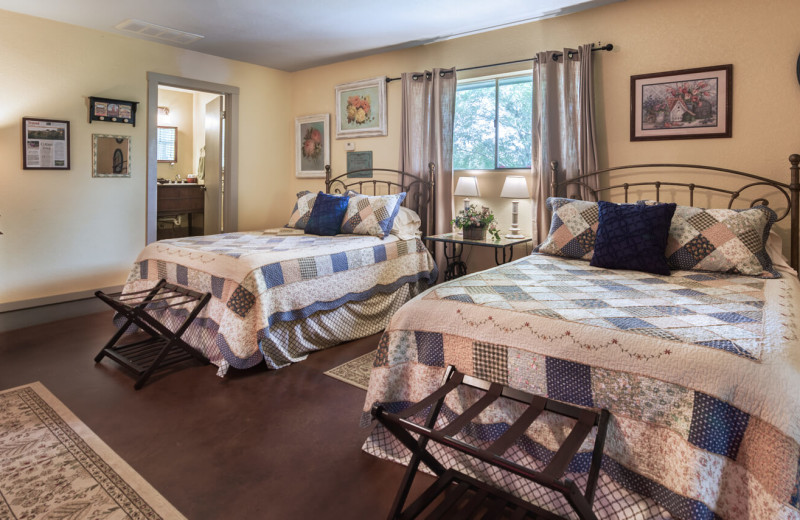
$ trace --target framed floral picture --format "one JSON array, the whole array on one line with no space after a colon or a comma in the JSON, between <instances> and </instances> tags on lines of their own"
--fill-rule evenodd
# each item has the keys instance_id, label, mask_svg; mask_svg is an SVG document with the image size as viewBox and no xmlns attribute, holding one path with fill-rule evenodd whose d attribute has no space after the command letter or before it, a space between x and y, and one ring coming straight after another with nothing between
<instances>
[{"instance_id":1,"label":"framed floral picture","mask_svg":"<svg viewBox=\"0 0 800 520\"><path fill-rule=\"evenodd\" d=\"M335 86L336 98L336 139L342 139L356 137L387 136L386 76L372 79L339 85Z\"/></svg>"},{"instance_id":2,"label":"framed floral picture","mask_svg":"<svg viewBox=\"0 0 800 520\"><path fill-rule=\"evenodd\" d=\"M325 177L325 166L330 164L330 159L329 114L318 114L307 116L297 117L295 121L296 133L296 176L302 178L316 178Z\"/></svg>"},{"instance_id":3,"label":"framed floral picture","mask_svg":"<svg viewBox=\"0 0 800 520\"><path fill-rule=\"evenodd\" d=\"M630 137L632 141L709 138L723 138L732 136L732 64L725 65L631 76L631 122Z\"/></svg>"}]
</instances>

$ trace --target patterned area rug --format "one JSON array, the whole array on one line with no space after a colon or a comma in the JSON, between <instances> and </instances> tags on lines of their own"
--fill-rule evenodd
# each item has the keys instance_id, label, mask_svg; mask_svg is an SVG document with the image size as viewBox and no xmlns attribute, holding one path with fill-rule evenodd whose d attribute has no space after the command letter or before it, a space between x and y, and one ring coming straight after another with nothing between
<instances>
[{"instance_id":1,"label":"patterned area rug","mask_svg":"<svg viewBox=\"0 0 800 520\"><path fill-rule=\"evenodd\" d=\"M51 519L186 519L39 382L0 392L0 519L46 518Z\"/></svg>"},{"instance_id":2,"label":"patterned area rug","mask_svg":"<svg viewBox=\"0 0 800 520\"><path fill-rule=\"evenodd\" d=\"M375 351L370 352L325 372L326 375L337 379L362 389L367 390L375 356Z\"/></svg>"}]
</instances>

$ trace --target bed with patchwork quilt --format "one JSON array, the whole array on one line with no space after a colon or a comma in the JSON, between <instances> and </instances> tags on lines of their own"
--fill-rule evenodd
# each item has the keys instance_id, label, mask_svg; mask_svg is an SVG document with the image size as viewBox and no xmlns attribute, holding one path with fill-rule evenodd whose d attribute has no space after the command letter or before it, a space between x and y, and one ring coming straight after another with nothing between
<instances>
[{"instance_id":1,"label":"bed with patchwork quilt","mask_svg":"<svg viewBox=\"0 0 800 520\"><path fill-rule=\"evenodd\" d=\"M366 425L373 402L380 402L390 410L400 410L438 388L447 365L454 365L459 371L536 394L584 406L606 408L612 413L595 507L598 518L798 518L798 459L800 455L800 344L798 340L798 280L791 276L769 280L726 274L678 271L669 276L594 268L584 261L534 254L518 261L433 287L398 311L380 342L363 412ZM535 467L551 457L559 444L548 432L531 432L530 444L516 447L513 457ZM498 439L515 417L513 407L499 407L471 432L484 441ZM375 429L365 445L366 452L405 463L408 453L383 429ZM570 475L580 483L588 468L588 458L575 457ZM514 487L511 481L507 487L527 498L547 502L555 498ZM453 465L480 474L485 468L454 456ZM465 403L449 401L446 405L460 412Z\"/></svg>"},{"instance_id":2,"label":"bed with patchwork quilt","mask_svg":"<svg viewBox=\"0 0 800 520\"><path fill-rule=\"evenodd\" d=\"M383 237L360 235L317 236L311 235L280 236L263 232L240 232L157 241L147 246L138 257L123 292L132 292L150 288L162 279L201 292L210 292L213 297L183 337L219 368L218 375L224 375L229 367L244 369L265 361L270 368L277 368L304 359L309 352L379 332L384 328L394 310L427 287L436 279L437 270L432 258L419 238L404 239L394 235ZM180 311L164 317L168 324L178 321Z\"/></svg>"},{"instance_id":3,"label":"bed with patchwork quilt","mask_svg":"<svg viewBox=\"0 0 800 520\"><path fill-rule=\"evenodd\" d=\"M394 316L379 343L362 416L362 426L371 425L370 409L376 402L397 413L439 388L447 365L475 377L580 406L609 409L611 415L593 511L600 519L800 519L800 283L797 278L800 226L800 155L792 155L790 184L731 170L709 169L747 176L745 187L716 190L731 197L726 209L707 209L660 202L660 183L655 182L655 199L628 204L629 189L644 183L607 181L607 189L625 190L620 202L590 201L555 197L546 201L552 217L550 231L534 253L514 262L434 286L401 308ZM570 508L558 495L436 444L431 450L449 467L491 483L566 518L574 518ZM571 430L572 422L549 418L534 423L502 457L536 470L544 468ZM467 442L482 447L501 437L520 415L520 408L502 397L458 434ZM406 464L410 453L378 424L362 447L369 454ZM438 428L482 397L480 391L460 389L446 399ZM744 189L772 187L789 207L773 211L759 193L746 209L730 209ZM593 443L591 436L569 465L567 476L584 489ZM787 263L771 225L789 216L791 252ZM695 173L688 187L693 198ZM680 185L671 175L670 186Z\"/></svg>"}]
</instances>

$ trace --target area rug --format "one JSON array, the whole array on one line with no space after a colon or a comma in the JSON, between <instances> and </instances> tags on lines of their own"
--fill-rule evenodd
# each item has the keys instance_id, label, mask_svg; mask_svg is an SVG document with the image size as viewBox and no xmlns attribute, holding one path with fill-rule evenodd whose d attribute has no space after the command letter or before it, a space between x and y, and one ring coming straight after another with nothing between
<instances>
[{"instance_id":1,"label":"area rug","mask_svg":"<svg viewBox=\"0 0 800 520\"><path fill-rule=\"evenodd\" d=\"M370 376L375 356L375 350L365 354L325 372L326 375L337 379L367 391L368 388Z\"/></svg>"},{"instance_id":2,"label":"area rug","mask_svg":"<svg viewBox=\"0 0 800 520\"><path fill-rule=\"evenodd\" d=\"M186 519L39 382L0 392L0 519L92 519Z\"/></svg>"}]
</instances>

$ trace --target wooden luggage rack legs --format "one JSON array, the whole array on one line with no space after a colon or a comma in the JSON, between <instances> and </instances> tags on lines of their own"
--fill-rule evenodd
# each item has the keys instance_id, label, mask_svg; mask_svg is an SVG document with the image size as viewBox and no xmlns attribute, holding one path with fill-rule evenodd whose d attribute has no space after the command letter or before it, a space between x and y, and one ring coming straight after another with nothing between
<instances>
[{"instance_id":1,"label":"wooden luggage rack legs","mask_svg":"<svg viewBox=\"0 0 800 520\"><path fill-rule=\"evenodd\" d=\"M94 294L121 315L127 318L125 322L101 350L94 359L96 363L101 361L106 355L137 375L137 379L134 388L138 390L156 370L163 369L181 362L193 359L205 364L210 362L180 338L210 299L210 293L201 293L168 283L162 279L151 289L127 293L106 294L99 290ZM153 316L151 312L165 311L174 307L181 307L188 310L188 314L176 329L172 331ZM116 345L131 325L137 326L150 337L146 339L121 345Z\"/></svg>"},{"instance_id":2,"label":"wooden luggage rack legs","mask_svg":"<svg viewBox=\"0 0 800 520\"><path fill-rule=\"evenodd\" d=\"M429 439L561 493L580 519L596 519L592 506L599 473L609 414L607 410L586 409L526 393L459 373L451 365L447 370L443 386L421 401L397 414L391 413L376 403L371 410L372 415L412 452L412 457L389 515L389 519L406 519L415 518L432 507L426 518L465 518L474 518L557 519L561 517L462 473L444 467L426 448ZM503 454L520 438L544 410L578 421L543 471L534 471L503 458ZM501 396L529 406L508 429L485 450L454 438L460 430ZM446 395L461 384L485 391L484 396L438 431L434 428ZM597 431L585 493L581 493L574 481L562 478L570 462L594 427ZM420 462L424 462L439 478L403 512L402 510ZM431 407L423 427L408 419ZM435 506L430 505L444 492L444 498Z\"/></svg>"}]
</instances>

